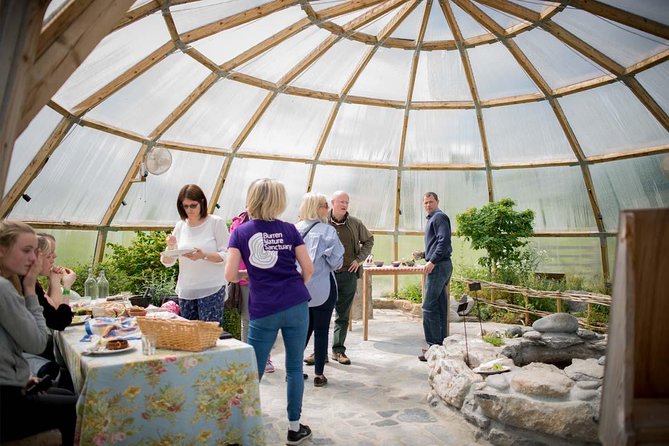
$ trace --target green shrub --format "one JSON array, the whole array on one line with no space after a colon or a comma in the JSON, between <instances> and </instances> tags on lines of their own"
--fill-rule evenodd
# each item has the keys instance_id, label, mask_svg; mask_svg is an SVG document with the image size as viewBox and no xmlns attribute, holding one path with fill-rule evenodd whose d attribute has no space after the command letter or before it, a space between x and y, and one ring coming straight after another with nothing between
<instances>
[{"instance_id":1,"label":"green shrub","mask_svg":"<svg viewBox=\"0 0 669 446\"><path fill-rule=\"evenodd\" d=\"M223 329L227 332L233 335L234 338L241 340L241 315L237 309L227 309L224 311L223 324Z\"/></svg>"},{"instance_id":2,"label":"green shrub","mask_svg":"<svg viewBox=\"0 0 669 446\"><path fill-rule=\"evenodd\" d=\"M504 340L499 335L495 334L487 334L483 336L483 340L493 345L494 346L499 347L505 344Z\"/></svg>"},{"instance_id":3,"label":"green shrub","mask_svg":"<svg viewBox=\"0 0 669 446\"><path fill-rule=\"evenodd\" d=\"M406 300L416 303L422 303L422 289L420 284L409 284L399 290L397 296L399 299Z\"/></svg>"}]
</instances>

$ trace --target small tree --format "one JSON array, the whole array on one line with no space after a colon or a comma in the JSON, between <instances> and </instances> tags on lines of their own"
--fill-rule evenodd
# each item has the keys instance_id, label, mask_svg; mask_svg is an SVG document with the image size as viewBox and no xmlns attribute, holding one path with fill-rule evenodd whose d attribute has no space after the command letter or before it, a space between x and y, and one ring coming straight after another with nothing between
<instances>
[{"instance_id":1,"label":"small tree","mask_svg":"<svg viewBox=\"0 0 669 446\"><path fill-rule=\"evenodd\" d=\"M471 208L456 216L458 231L466 240L471 242L473 249L485 249L488 255L479 259L479 265L487 267L490 274L499 269L509 269L522 260L522 248L529 242L525 239L533 234L533 226L534 212L530 209L518 213L513 208L515 202L508 197L497 202L490 203L478 209Z\"/></svg>"}]
</instances>

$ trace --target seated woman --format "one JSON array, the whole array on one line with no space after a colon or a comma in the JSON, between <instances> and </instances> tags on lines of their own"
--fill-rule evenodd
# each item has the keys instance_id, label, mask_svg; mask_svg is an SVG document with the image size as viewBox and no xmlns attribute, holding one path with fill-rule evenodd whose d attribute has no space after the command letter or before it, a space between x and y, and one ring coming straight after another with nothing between
<instances>
[{"instance_id":1,"label":"seated woman","mask_svg":"<svg viewBox=\"0 0 669 446\"><path fill-rule=\"evenodd\" d=\"M25 297L21 296L9 279L16 276L23 276L22 285L24 290L35 290L42 253L36 254L37 238L31 227L21 222L1 221L0 226L0 414L0 443L30 436L34 434L56 428L60 430L63 444L73 444L76 419L75 407L77 399L72 393L62 389L50 389L46 392L30 394L27 388L36 381L30 374L28 363L22 356L23 351L39 355L44 350L47 343L48 331L41 307L34 292L27 292Z\"/></svg>"}]
</instances>

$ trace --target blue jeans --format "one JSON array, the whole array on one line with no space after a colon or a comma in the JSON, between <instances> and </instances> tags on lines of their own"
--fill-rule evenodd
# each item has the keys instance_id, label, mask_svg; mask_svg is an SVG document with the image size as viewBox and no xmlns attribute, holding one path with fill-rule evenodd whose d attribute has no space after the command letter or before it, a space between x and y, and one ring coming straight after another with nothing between
<instances>
[{"instance_id":1,"label":"blue jeans","mask_svg":"<svg viewBox=\"0 0 669 446\"><path fill-rule=\"evenodd\" d=\"M287 378L287 409L289 421L300 421L304 388L303 369L304 348L305 344L308 324L308 303L304 302L277 313L262 318L250 320L249 325L248 343L253 346L256 356L259 378L262 379L267 359L274 344L279 330L281 330L285 349L285 366Z\"/></svg>"},{"instance_id":2,"label":"blue jeans","mask_svg":"<svg viewBox=\"0 0 669 446\"><path fill-rule=\"evenodd\" d=\"M448 260L437 263L431 273L427 275L425 294L422 305L424 334L428 347L435 344L441 345L444 338L448 336L448 323L446 310L448 310L448 297L446 293L446 287L450 280L453 268L450 258Z\"/></svg>"}]
</instances>

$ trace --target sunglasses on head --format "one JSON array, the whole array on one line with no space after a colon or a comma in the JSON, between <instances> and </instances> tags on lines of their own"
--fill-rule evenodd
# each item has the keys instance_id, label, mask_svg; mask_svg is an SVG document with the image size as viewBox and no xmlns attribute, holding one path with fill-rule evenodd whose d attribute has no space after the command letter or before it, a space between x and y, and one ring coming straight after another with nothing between
<instances>
[{"instance_id":1,"label":"sunglasses on head","mask_svg":"<svg viewBox=\"0 0 669 446\"><path fill-rule=\"evenodd\" d=\"M198 207L199 203L194 203L189 205L183 204L182 205L184 209L196 209Z\"/></svg>"}]
</instances>

